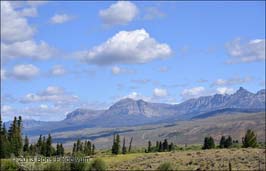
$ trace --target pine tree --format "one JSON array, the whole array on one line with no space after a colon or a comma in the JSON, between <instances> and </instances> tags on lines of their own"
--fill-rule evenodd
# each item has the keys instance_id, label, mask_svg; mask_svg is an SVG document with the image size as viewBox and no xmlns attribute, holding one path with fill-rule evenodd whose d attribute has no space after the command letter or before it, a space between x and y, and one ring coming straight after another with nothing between
<instances>
[{"instance_id":1,"label":"pine tree","mask_svg":"<svg viewBox=\"0 0 266 171\"><path fill-rule=\"evenodd\" d=\"M133 138L132 136L129 144L128 152L131 152L131 149Z\"/></svg>"},{"instance_id":2,"label":"pine tree","mask_svg":"<svg viewBox=\"0 0 266 171\"><path fill-rule=\"evenodd\" d=\"M42 138L41 146L41 150L40 154L46 156L46 150L47 152L46 147L46 138L44 135Z\"/></svg>"},{"instance_id":3,"label":"pine tree","mask_svg":"<svg viewBox=\"0 0 266 171\"><path fill-rule=\"evenodd\" d=\"M162 152L163 150L163 145L160 140L159 145L159 150L157 151Z\"/></svg>"},{"instance_id":4,"label":"pine tree","mask_svg":"<svg viewBox=\"0 0 266 171\"><path fill-rule=\"evenodd\" d=\"M95 155L95 145L93 143L92 146L91 155Z\"/></svg>"},{"instance_id":5,"label":"pine tree","mask_svg":"<svg viewBox=\"0 0 266 171\"><path fill-rule=\"evenodd\" d=\"M54 151L52 144L52 138L50 134L48 134L48 137L46 141L46 156L52 156L52 155Z\"/></svg>"},{"instance_id":6,"label":"pine tree","mask_svg":"<svg viewBox=\"0 0 266 171\"><path fill-rule=\"evenodd\" d=\"M64 154L64 148L62 142L60 145L60 155L63 156Z\"/></svg>"},{"instance_id":7,"label":"pine tree","mask_svg":"<svg viewBox=\"0 0 266 171\"><path fill-rule=\"evenodd\" d=\"M148 152L151 152L151 145L152 147L151 141L148 141Z\"/></svg>"},{"instance_id":8,"label":"pine tree","mask_svg":"<svg viewBox=\"0 0 266 171\"><path fill-rule=\"evenodd\" d=\"M58 143L57 142L56 149L56 155L59 156L60 154L60 147Z\"/></svg>"},{"instance_id":9,"label":"pine tree","mask_svg":"<svg viewBox=\"0 0 266 171\"><path fill-rule=\"evenodd\" d=\"M36 145L30 144L29 149L29 154L32 156L36 154Z\"/></svg>"},{"instance_id":10,"label":"pine tree","mask_svg":"<svg viewBox=\"0 0 266 171\"><path fill-rule=\"evenodd\" d=\"M22 129L22 118L23 117L19 116L19 120L17 120L17 117L14 117L13 123L11 125L8 131L8 140L10 145L9 146L10 153L12 153L16 156L20 156L18 155L21 154L23 146L22 139L21 131Z\"/></svg>"},{"instance_id":11,"label":"pine tree","mask_svg":"<svg viewBox=\"0 0 266 171\"><path fill-rule=\"evenodd\" d=\"M82 148L81 146L81 142L79 138L77 141L77 152L80 152Z\"/></svg>"},{"instance_id":12,"label":"pine tree","mask_svg":"<svg viewBox=\"0 0 266 171\"><path fill-rule=\"evenodd\" d=\"M156 141L156 150L159 151L159 143L160 142Z\"/></svg>"},{"instance_id":13,"label":"pine tree","mask_svg":"<svg viewBox=\"0 0 266 171\"><path fill-rule=\"evenodd\" d=\"M73 147L72 154L75 154L77 151L77 144L75 143L74 142Z\"/></svg>"},{"instance_id":14,"label":"pine tree","mask_svg":"<svg viewBox=\"0 0 266 171\"><path fill-rule=\"evenodd\" d=\"M88 141L87 144L88 151L87 155L92 155L92 146L90 141Z\"/></svg>"},{"instance_id":15,"label":"pine tree","mask_svg":"<svg viewBox=\"0 0 266 171\"><path fill-rule=\"evenodd\" d=\"M120 138L119 134L115 135L114 134L113 141L112 150L112 154L119 154L120 150Z\"/></svg>"},{"instance_id":16,"label":"pine tree","mask_svg":"<svg viewBox=\"0 0 266 171\"><path fill-rule=\"evenodd\" d=\"M126 149L125 142L125 138L124 136L123 141L122 154L126 154Z\"/></svg>"},{"instance_id":17,"label":"pine tree","mask_svg":"<svg viewBox=\"0 0 266 171\"><path fill-rule=\"evenodd\" d=\"M0 160L1 158L5 158L9 157L9 152L10 154L9 150L10 146L9 142L7 138L7 134L5 126L5 124L2 124L1 116L1 112L0 115Z\"/></svg>"},{"instance_id":18,"label":"pine tree","mask_svg":"<svg viewBox=\"0 0 266 171\"><path fill-rule=\"evenodd\" d=\"M25 152L29 152L29 140L27 136L25 136L23 150Z\"/></svg>"},{"instance_id":19,"label":"pine tree","mask_svg":"<svg viewBox=\"0 0 266 171\"><path fill-rule=\"evenodd\" d=\"M166 138L163 143L163 151L169 150L168 149L168 143Z\"/></svg>"},{"instance_id":20,"label":"pine tree","mask_svg":"<svg viewBox=\"0 0 266 171\"><path fill-rule=\"evenodd\" d=\"M226 141L225 136L222 136L220 140L220 143L219 147L221 148L225 148L225 143Z\"/></svg>"},{"instance_id":21,"label":"pine tree","mask_svg":"<svg viewBox=\"0 0 266 171\"><path fill-rule=\"evenodd\" d=\"M257 147L257 138L254 132L250 129L248 129L245 135L246 136L242 138L243 147L245 148L252 147L252 148Z\"/></svg>"},{"instance_id":22,"label":"pine tree","mask_svg":"<svg viewBox=\"0 0 266 171\"><path fill-rule=\"evenodd\" d=\"M23 149L23 145L22 130L22 118L20 115L17 122L17 129L18 127L17 133L17 137L18 145L17 149L19 152L20 153L21 153Z\"/></svg>"},{"instance_id":23,"label":"pine tree","mask_svg":"<svg viewBox=\"0 0 266 171\"><path fill-rule=\"evenodd\" d=\"M40 135L36 145L36 152L39 154L41 154L42 142L42 135Z\"/></svg>"},{"instance_id":24,"label":"pine tree","mask_svg":"<svg viewBox=\"0 0 266 171\"><path fill-rule=\"evenodd\" d=\"M215 145L214 140L211 136L209 137L205 137L204 141L204 145L203 145L202 149L210 149L215 148Z\"/></svg>"},{"instance_id":25,"label":"pine tree","mask_svg":"<svg viewBox=\"0 0 266 171\"><path fill-rule=\"evenodd\" d=\"M116 136L116 151L115 149L117 155L118 154L120 153L120 137L118 133Z\"/></svg>"},{"instance_id":26,"label":"pine tree","mask_svg":"<svg viewBox=\"0 0 266 171\"><path fill-rule=\"evenodd\" d=\"M174 144L172 142L169 146L169 149L167 150L171 151L174 150Z\"/></svg>"},{"instance_id":27,"label":"pine tree","mask_svg":"<svg viewBox=\"0 0 266 171\"><path fill-rule=\"evenodd\" d=\"M231 136L227 136L229 137L225 140L225 144L224 147L226 148L230 148L231 147L233 143L232 144L232 140Z\"/></svg>"},{"instance_id":28,"label":"pine tree","mask_svg":"<svg viewBox=\"0 0 266 171\"><path fill-rule=\"evenodd\" d=\"M113 136L113 141L112 150L112 154L115 154L116 142L115 137L115 133Z\"/></svg>"}]
</instances>

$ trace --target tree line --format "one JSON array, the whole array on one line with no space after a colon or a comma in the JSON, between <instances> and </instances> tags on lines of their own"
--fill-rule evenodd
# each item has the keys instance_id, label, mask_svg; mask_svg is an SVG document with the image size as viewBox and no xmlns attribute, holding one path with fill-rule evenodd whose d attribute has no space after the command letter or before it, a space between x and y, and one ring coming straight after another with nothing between
<instances>
[{"instance_id":1,"label":"tree line","mask_svg":"<svg viewBox=\"0 0 266 171\"><path fill-rule=\"evenodd\" d=\"M257 137L255 133L250 129L248 129L245 134L245 135L242 139L242 147L245 148L251 147L254 148L258 146L257 139ZM238 140L232 140L231 136L230 135L226 138L225 136L222 136L219 142L218 148L230 148L235 144L239 144ZM213 137L209 136L210 137L205 137L202 149L211 149L216 147Z\"/></svg>"},{"instance_id":2,"label":"tree line","mask_svg":"<svg viewBox=\"0 0 266 171\"><path fill-rule=\"evenodd\" d=\"M122 149L120 149L120 138L119 134L114 134L113 137L113 143L112 148L111 150L112 154L119 154L121 152L123 154L125 154L131 152L133 138L132 136L129 143L129 147L127 149L126 145L126 141L124 136L123 141Z\"/></svg>"},{"instance_id":3,"label":"tree line","mask_svg":"<svg viewBox=\"0 0 266 171\"><path fill-rule=\"evenodd\" d=\"M95 145L93 144L89 141L81 142L79 138L73 145L72 154L74 155L79 154L83 154L87 156L88 155L94 155L95 153Z\"/></svg>"},{"instance_id":4,"label":"tree line","mask_svg":"<svg viewBox=\"0 0 266 171\"><path fill-rule=\"evenodd\" d=\"M20 115L17 119L17 117L14 117L14 119L10 126L10 127L7 132L7 130L5 124L3 124L1 118L1 114L0 117L0 158L6 158L11 157L12 154L16 156L16 157L22 155L26 156L27 155L34 155L53 156L57 155L59 156L63 156L64 154L64 148L62 142L60 145L58 142L55 149L52 145L52 138L50 134L49 134L47 138L44 136L40 135L39 139L38 139L37 143L33 144L30 144L27 135L23 140L22 135L22 118Z\"/></svg>"},{"instance_id":5,"label":"tree line","mask_svg":"<svg viewBox=\"0 0 266 171\"><path fill-rule=\"evenodd\" d=\"M161 152L170 151L174 150L174 144L172 143L169 144L167 139L166 140L165 138L163 142L159 141L156 141L156 145L154 146L153 147L151 141L148 141L148 147L149 148L145 149L145 152L149 153L150 152Z\"/></svg>"}]
</instances>

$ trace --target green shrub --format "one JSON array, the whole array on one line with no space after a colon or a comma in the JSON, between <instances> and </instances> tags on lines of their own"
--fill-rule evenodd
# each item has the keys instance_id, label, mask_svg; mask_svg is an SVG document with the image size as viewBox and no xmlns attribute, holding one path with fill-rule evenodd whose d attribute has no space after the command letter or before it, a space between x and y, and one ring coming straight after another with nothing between
<instances>
[{"instance_id":1,"label":"green shrub","mask_svg":"<svg viewBox=\"0 0 266 171\"><path fill-rule=\"evenodd\" d=\"M175 170L174 166L171 164L173 163L167 162L160 164L158 168L156 169L159 171L171 171Z\"/></svg>"},{"instance_id":2,"label":"green shrub","mask_svg":"<svg viewBox=\"0 0 266 171\"><path fill-rule=\"evenodd\" d=\"M105 162L101 159L97 158L99 159L94 159L90 164L88 168L89 171L103 171L107 170L107 166Z\"/></svg>"},{"instance_id":3,"label":"green shrub","mask_svg":"<svg viewBox=\"0 0 266 171\"><path fill-rule=\"evenodd\" d=\"M19 169L19 166L13 161L9 159L5 160L7 159L1 159L1 165L0 170L3 171L15 171Z\"/></svg>"},{"instance_id":4,"label":"green shrub","mask_svg":"<svg viewBox=\"0 0 266 171\"><path fill-rule=\"evenodd\" d=\"M84 171L86 167L86 163L84 162L78 161L80 160L76 160L70 163L70 170L73 171Z\"/></svg>"},{"instance_id":5,"label":"green shrub","mask_svg":"<svg viewBox=\"0 0 266 171\"><path fill-rule=\"evenodd\" d=\"M70 171L70 167L69 163L55 162L50 162L52 163L47 163L47 164L44 169L44 171L57 171L61 170L66 171Z\"/></svg>"}]
</instances>

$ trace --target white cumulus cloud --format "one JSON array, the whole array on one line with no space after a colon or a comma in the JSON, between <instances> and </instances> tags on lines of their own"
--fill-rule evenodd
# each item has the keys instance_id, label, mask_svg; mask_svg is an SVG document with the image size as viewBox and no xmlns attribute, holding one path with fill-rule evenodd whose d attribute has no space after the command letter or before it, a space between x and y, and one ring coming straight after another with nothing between
<instances>
[{"instance_id":1,"label":"white cumulus cloud","mask_svg":"<svg viewBox=\"0 0 266 171\"><path fill-rule=\"evenodd\" d=\"M102 20L104 24L109 25L113 25L126 24L131 21L136 17L138 13L138 9L137 7L134 3L127 1L119 1L114 4L112 4L109 8L102 10L100 10L99 15Z\"/></svg>"},{"instance_id":2,"label":"white cumulus cloud","mask_svg":"<svg viewBox=\"0 0 266 171\"><path fill-rule=\"evenodd\" d=\"M113 66L111 70L113 72L111 73L115 75L122 74L131 74L135 73L135 71L131 69L118 67L119 66Z\"/></svg>"},{"instance_id":3,"label":"white cumulus cloud","mask_svg":"<svg viewBox=\"0 0 266 171\"><path fill-rule=\"evenodd\" d=\"M38 76L40 71L39 68L31 64L20 64L22 65L18 65L14 66L12 72L9 74L16 79L21 80L27 80L37 76L37 74Z\"/></svg>"},{"instance_id":4,"label":"white cumulus cloud","mask_svg":"<svg viewBox=\"0 0 266 171\"><path fill-rule=\"evenodd\" d=\"M202 96L206 96L207 94L207 92L205 88L201 86L199 87L195 87L187 89L184 89L181 93L181 95L184 100L192 98L196 98Z\"/></svg>"},{"instance_id":5,"label":"white cumulus cloud","mask_svg":"<svg viewBox=\"0 0 266 171\"><path fill-rule=\"evenodd\" d=\"M20 15L17 11L13 9L12 5L7 1L1 1L1 41L11 42L20 41L24 41L29 39L34 35L35 31L35 29L29 25L26 18Z\"/></svg>"},{"instance_id":6,"label":"white cumulus cloud","mask_svg":"<svg viewBox=\"0 0 266 171\"><path fill-rule=\"evenodd\" d=\"M218 94L230 94L234 93L234 89L233 88L223 87L218 87L216 90Z\"/></svg>"},{"instance_id":7,"label":"white cumulus cloud","mask_svg":"<svg viewBox=\"0 0 266 171\"><path fill-rule=\"evenodd\" d=\"M245 42L240 39L236 39L231 42L227 43L226 46L229 56L231 56L231 59L229 59L228 63L236 63L243 62L245 63L259 61L265 61L265 39L258 39L250 40L247 42Z\"/></svg>"},{"instance_id":8,"label":"white cumulus cloud","mask_svg":"<svg viewBox=\"0 0 266 171\"><path fill-rule=\"evenodd\" d=\"M157 97L164 97L168 95L168 93L166 89L155 88L153 91L153 95Z\"/></svg>"},{"instance_id":9,"label":"white cumulus cloud","mask_svg":"<svg viewBox=\"0 0 266 171\"><path fill-rule=\"evenodd\" d=\"M62 88L57 86L48 86L45 90L35 93L29 93L24 96L20 101L20 102L25 103L29 103L44 102L48 102L52 103L57 106L63 106L75 103L76 101L77 103L79 99L78 97L67 92Z\"/></svg>"},{"instance_id":10,"label":"white cumulus cloud","mask_svg":"<svg viewBox=\"0 0 266 171\"><path fill-rule=\"evenodd\" d=\"M112 73L116 75L116 74L120 74L121 72L121 68L117 66L113 66L115 67L112 67Z\"/></svg>"},{"instance_id":11,"label":"white cumulus cloud","mask_svg":"<svg viewBox=\"0 0 266 171\"><path fill-rule=\"evenodd\" d=\"M36 42L32 40L27 40L25 41L21 41L9 44L3 43L1 43L1 55L5 58L11 59L20 58L40 59L42 60L50 58L55 52L55 49L51 48L48 44L43 41L42 41L39 43Z\"/></svg>"},{"instance_id":12,"label":"white cumulus cloud","mask_svg":"<svg viewBox=\"0 0 266 171\"><path fill-rule=\"evenodd\" d=\"M42 41L38 42L34 40L34 35L37 29L30 25L27 17L32 17L37 15L37 10L35 5L30 5L29 8L27 4L31 3L21 2L1 1L1 62L5 62L11 59L23 58L38 59L47 59L51 57L51 56L55 54L55 49L49 46L46 42Z\"/></svg>"},{"instance_id":13,"label":"white cumulus cloud","mask_svg":"<svg viewBox=\"0 0 266 171\"><path fill-rule=\"evenodd\" d=\"M52 17L51 17L50 21L52 22L50 23L57 24L61 24L71 20L72 18L73 20L73 17L69 15L65 14L56 14Z\"/></svg>"},{"instance_id":14,"label":"white cumulus cloud","mask_svg":"<svg viewBox=\"0 0 266 171\"><path fill-rule=\"evenodd\" d=\"M60 76L65 74L66 72L65 68L63 66L59 65L55 65L55 67L54 65L50 72L52 75L56 76Z\"/></svg>"},{"instance_id":15,"label":"white cumulus cloud","mask_svg":"<svg viewBox=\"0 0 266 171\"><path fill-rule=\"evenodd\" d=\"M162 59L166 58L170 56L172 52L171 48L167 44L163 43L159 43L147 33L143 28L139 30L129 31L121 31L112 37L102 44L91 49L87 51L78 52L74 55L84 61L91 64L103 65L107 65L121 63L129 64L132 63L146 63L153 60L158 59Z\"/></svg>"}]
</instances>

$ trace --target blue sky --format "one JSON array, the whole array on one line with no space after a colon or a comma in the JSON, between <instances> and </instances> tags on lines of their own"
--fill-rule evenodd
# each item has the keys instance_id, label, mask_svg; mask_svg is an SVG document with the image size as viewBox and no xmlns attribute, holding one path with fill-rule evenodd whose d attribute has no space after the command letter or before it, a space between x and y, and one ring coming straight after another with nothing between
<instances>
[{"instance_id":1,"label":"blue sky","mask_svg":"<svg viewBox=\"0 0 266 171\"><path fill-rule=\"evenodd\" d=\"M153 102L172 103L179 103L187 99L210 95L217 93L226 94L234 93L241 85L253 93L265 87L265 2L261 1L257 2L160 2L123 1L81 2L15 2L1 1L1 112L4 120L8 120L19 114L28 119L47 120L59 120L64 118L66 113L80 107L95 109L106 108L120 99L128 97L136 99L142 99Z\"/></svg>"}]
</instances>

